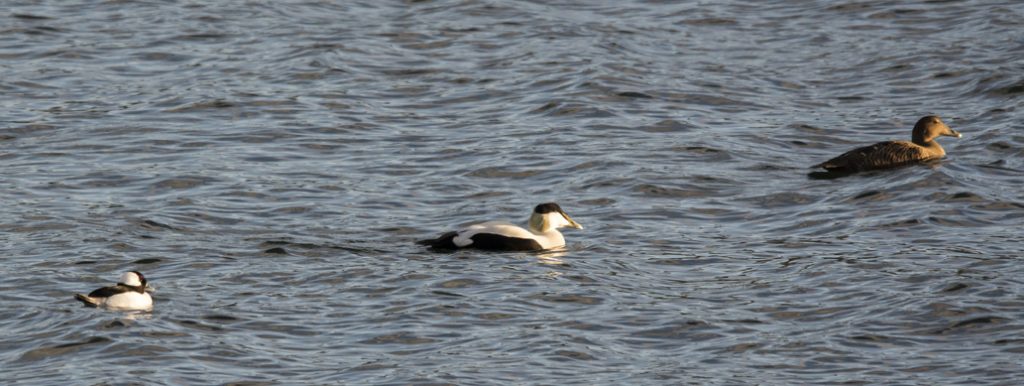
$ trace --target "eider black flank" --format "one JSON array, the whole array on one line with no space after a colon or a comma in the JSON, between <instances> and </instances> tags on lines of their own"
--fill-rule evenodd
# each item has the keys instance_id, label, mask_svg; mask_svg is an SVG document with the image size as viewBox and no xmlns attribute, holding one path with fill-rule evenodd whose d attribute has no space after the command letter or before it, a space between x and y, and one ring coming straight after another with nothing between
<instances>
[{"instance_id":1,"label":"eider black flank","mask_svg":"<svg viewBox=\"0 0 1024 386\"><path fill-rule=\"evenodd\" d=\"M471 246L478 249L504 251L524 251L543 250L542 246L536 241L531 239L517 238L494 234L483 233L479 233L472 236L471 239L473 242Z\"/></svg>"},{"instance_id":2,"label":"eider black flank","mask_svg":"<svg viewBox=\"0 0 1024 386\"><path fill-rule=\"evenodd\" d=\"M545 204L540 204L536 206L534 212L540 214L552 213L553 212L563 213L563 212L559 205L555 203L543 203Z\"/></svg>"}]
</instances>

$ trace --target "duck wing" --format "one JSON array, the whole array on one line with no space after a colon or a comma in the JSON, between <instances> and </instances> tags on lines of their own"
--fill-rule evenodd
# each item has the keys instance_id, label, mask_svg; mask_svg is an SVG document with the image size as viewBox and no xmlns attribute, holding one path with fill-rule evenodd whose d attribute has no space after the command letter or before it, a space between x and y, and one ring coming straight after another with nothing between
<instances>
[{"instance_id":1,"label":"duck wing","mask_svg":"<svg viewBox=\"0 0 1024 386\"><path fill-rule=\"evenodd\" d=\"M97 289L89 293L88 297L93 298L104 298L113 296L122 293L128 292L132 292L134 290L127 286L121 285L112 286L104 287Z\"/></svg>"},{"instance_id":2,"label":"duck wing","mask_svg":"<svg viewBox=\"0 0 1024 386\"><path fill-rule=\"evenodd\" d=\"M543 246L536 240L536 236L524 229L511 223L500 221L492 221L471 225L462 230L448 232L435 239L418 240L416 244L425 245L437 250L452 250L462 248L474 248L488 250L513 251L523 251L542 250Z\"/></svg>"},{"instance_id":3,"label":"duck wing","mask_svg":"<svg viewBox=\"0 0 1024 386\"><path fill-rule=\"evenodd\" d=\"M921 147L910 142L904 141L886 141L848 151L839 156L814 166L816 168L820 167L833 172L854 172L895 167L910 163L925 160L927 156Z\"/></svg>"}]
</instances>

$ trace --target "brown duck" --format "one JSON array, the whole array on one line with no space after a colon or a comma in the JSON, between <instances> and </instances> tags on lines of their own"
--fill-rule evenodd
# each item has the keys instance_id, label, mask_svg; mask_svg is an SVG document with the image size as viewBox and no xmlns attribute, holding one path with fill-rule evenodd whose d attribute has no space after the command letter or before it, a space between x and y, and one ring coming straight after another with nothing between
<instances>
[{"instance_id":1,"label":"brown duck","mask_svg":"<svg viewBox=\"0 0 1024 386\"><path fill-rule=\"evenodd\" d=\"M940 136L963 137L960 133L950 128L936 116L925 116L918 121L913 128L911 141L890 141L882 142L852 150L812 167L825 169L830 173L853 173L863 171L891 168L914 163L937 159L944 156L946 151L934 140Z\"/></svg>"}]
</instances>

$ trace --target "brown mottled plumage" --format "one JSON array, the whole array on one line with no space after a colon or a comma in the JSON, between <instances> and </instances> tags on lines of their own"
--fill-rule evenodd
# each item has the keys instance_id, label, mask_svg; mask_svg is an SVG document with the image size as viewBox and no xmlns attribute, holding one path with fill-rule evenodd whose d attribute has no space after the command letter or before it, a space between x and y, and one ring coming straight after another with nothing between
<instances>
[{"instance_id":1,"label":"brown mottled plumage","mask_svg":"<svg viewBox=\"0 0 1024 386\"><path fill-rule=\"evenodd\" d=\"M820 164L813 166L823 168L832 173L852 173L871 170L891 168L909 164L941 158L945 155L945 151L934 139L940 136L962 137L960 133L950 128L936 116L925 116L919 120L913 128L912 141L889 141L854 149Z\"/></svg>"}]
</instances>

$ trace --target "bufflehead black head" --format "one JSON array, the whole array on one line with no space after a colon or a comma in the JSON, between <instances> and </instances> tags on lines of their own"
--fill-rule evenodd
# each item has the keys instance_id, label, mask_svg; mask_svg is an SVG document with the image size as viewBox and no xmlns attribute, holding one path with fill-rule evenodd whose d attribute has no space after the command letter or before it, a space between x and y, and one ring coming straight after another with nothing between
<instances>
[{"instance_id":1,"label":"bufflehead black head","mask_svg":"<svg viewBox=\"0 0 1024 386\"><path fill-rule=\"evenodd\" d=\"M121 274L121 278L118 278L118 285L121 286L136 287L140 287L145 288L145 276L142 275L142 273L136 270L131 270Z\"/></svg>"},{"instance_id":2,"label":"bufflehead black head","mask_svg":"<svg viewBox=\"0 0 1024 386\"><path fill-rule=\"evenodd\" d=\"M88 295L76 294L75 298L88 306L99 307L115 310L148 310L152 309L153 302L150 294L146 292L149 287L145 276L137 271L129 271L121 275L117 284L113 286L104 287L94 290Z\"/></svg>"},{"instance_id":3,"label":"bufflehead black head","mask_svg":"<svg viewBox=\"0 0 1024 386\"><path fill-rule=\"evenodd\" d=\"M117 284L120 285L135 287L142 287L144 290L147 286L147 280L141 272L137 271L129 271L122 274Z\"/></svg>"}]
</instances>

